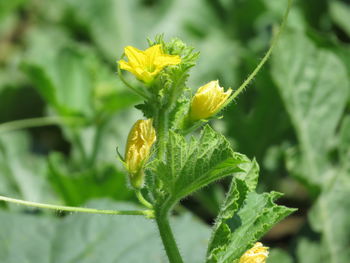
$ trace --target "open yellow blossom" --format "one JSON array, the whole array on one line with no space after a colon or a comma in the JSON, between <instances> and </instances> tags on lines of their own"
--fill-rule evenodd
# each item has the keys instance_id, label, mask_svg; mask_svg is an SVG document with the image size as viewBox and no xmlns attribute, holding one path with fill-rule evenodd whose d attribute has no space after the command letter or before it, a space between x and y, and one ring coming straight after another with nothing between
<instances>
[{"instance_id":1,"label":"open yellow blossom","mask_svg":"<svg viewBox=\"0 0 350 263\"><path fill-rule=\"evenodd\" d=\"M150 83L160 72L163 68L169 65L173 65L180 64L181 60L180 56L174 55L169 55L164 53L160 44L152 46L144 51L138 49L131 46L125 47L124 52L127 57L129 61L127 62L123 60L119 61L120 68L128 71L135 75L138 79L146 83Z\"/></svg>"},{"instance_id":2,"label":"open yellow blossom","mask_svg":"<svg viewBox=\"0 0 350 263\"><path fill-rule=\"evenodd\" d=\"M225 93L223 88L219 86L218 80L212 81L201 87L197 91L192 100L190 110L190 118L194 121L202 119L206 119L214 115L219 111L220 111L222 107L232 93L232 89L228 89Z\"/></svg>"},{"instance_id":3,"label":"open yellow blossom","mask_svg":"<svg viewBox=\"0 0 350 263\"><path fill-rule=\"evenodd\" d=\"M268 251L268 247L264 247L262 243L258 242L253 246L253 247L245 252L242 256L239 261L239 263L265 263L269 253Z\"/></svg>"},{"instance_id":4,"label":"open yellow blossom","mask_svg":"<svg viewBox=\"0 0 350 263\"><path fill-rule=\"evenodd\" d=\"M153 127L152 122L152 118L147 120L139 120L135 123L130 132L128 136L125 154L125 164L129 174L130 183L136 188L140 188L143 186L144 174L143 169L144 165L147 161L150 155L150 151L152 146L156 140L156 133Z\"/></svg>"}]
</instances>

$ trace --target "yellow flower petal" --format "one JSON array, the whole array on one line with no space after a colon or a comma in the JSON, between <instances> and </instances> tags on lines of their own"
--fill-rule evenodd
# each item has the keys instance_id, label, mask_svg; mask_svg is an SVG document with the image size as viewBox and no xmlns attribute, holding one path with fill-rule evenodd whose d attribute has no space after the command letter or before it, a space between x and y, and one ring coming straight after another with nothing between
<instances>
[{"instance_id":1,"label":"yellow flower petal","mask_svg":"<svg viewBox=\"0 0 350 263\"><path fill-rule=\"evenodd\" d=\"M167 55L162 55L164 56L159 56L155 58L154 63L158 67L164 67L168 65L176 65L180 63L181 63L181 58L179 56Z\"/></svg>"},{"instance_id":2,"label":"yellow flower petal","mask_svg":"<svg viewBox=\"0 0 350 263\"><path fill-rule=\"evenodd\" d=\"M181 58L176 55L169 55L164 53L160 44L152 46L144 51L138 49L131 46L126 46L124 52L128 59L128 62L121 60L119 62L120 68L128 71L135 75L138 79L146 83L150 83L160 72L165 67L169 65L175 65L181 63Z\"/></svg>"},{"instance_id":3,"label":"yellow flower petal","mask_svg":"<svg viewBox=\"0 0 350 263\"><path fill-rule=\"evenodd\" d=\"M127 56L130 64L135 65L144 64L145 62L146 57L143 51L140 50L136 48L131 46L126 46L124 50L125 55Z\"/></svg>"},{"instance_id":4,"label":"yellow flower petal","mask_svg":"<svg viewBox=\"0 0 350 263\"><path fill-rule=\"evenodd\" d=\"M154 61L155 58L163 55L164 53L162 52L162 48L160 44L159 44L152 46L145 50L144 53L147 58L148 58L152 61Z\"/></svg>"},{"instance_id":5,"label":"yellow flower petal","mask_svg":"<svg viewBox=\"0 0 350 263\"><path fill-rule=\"evenodd\" d=\"M121 69L128 70L126 71L134 72L133 66L132 68L129 63L123 60L121 60L117 63L119 63Z\"/></svg>"}]
</instances>

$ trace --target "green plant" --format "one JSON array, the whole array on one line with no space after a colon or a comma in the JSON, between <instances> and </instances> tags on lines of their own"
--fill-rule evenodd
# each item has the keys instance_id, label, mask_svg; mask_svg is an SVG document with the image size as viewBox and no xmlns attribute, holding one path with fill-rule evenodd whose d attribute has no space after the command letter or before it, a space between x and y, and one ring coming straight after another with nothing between
<instances>
[{"instance_id":1,"label":"green plant","mask_svg":"<svg viewBox=\"0 0 350 263\"><path fill-rule=\"evenodd\" d=\"M144 52L128 46L125 53L130 62L121 61L118 70L119 76L122 81L144 99L144 103L137 106L147 119L136 123L129 136L125 157L119 154L129 174L130 184L141 204L146 208L142 210L104 210L43 204L2 197L1 200L31 206L65 211L121 215L140 215L156 221L167 254L170 262L183 262L182 258L175 241L169 222L169 214L179 201L211 183L228 176L232 176L232 182L213 229L207 252L207 262L238 262L246 251L269 229L294 210L273 203L281 195L275 192L259 194L255 191L257 184L259 168L255 160L250 160L244 155L233 151L227 139L206 124L209 119L216 117L220 110L237 97L254 77L269 57L283 26L273 40L271 47L259 65L242 85L235 91L224 92L217 82L211 82L192 97L186 83L190 71L199 55L177 38L166 43L161 36L149 42L150 48ZM61 115L78 115L75 111L62 106L53 96L54 92L41 89L43 93ZM120 69L130 70L140 80L141 84L126 80ZM89 159L81 149L81 159L87 159L86 164L96 161L94 151ZM26 70L35 75L44 75L35 67L26 65ZM201 134L197 137L186 138L196 131L201 128ZM84 107L79 113L89 116L90 112ZM44 86L53 87L46 81ZM73 124L72 130L73 136L75 129ZM101 140L100 136L96 135L97 140ZM41 81L47 80L42 76ZM61 103L65 103L64 98Z\"/></svg>"}]
</instances>

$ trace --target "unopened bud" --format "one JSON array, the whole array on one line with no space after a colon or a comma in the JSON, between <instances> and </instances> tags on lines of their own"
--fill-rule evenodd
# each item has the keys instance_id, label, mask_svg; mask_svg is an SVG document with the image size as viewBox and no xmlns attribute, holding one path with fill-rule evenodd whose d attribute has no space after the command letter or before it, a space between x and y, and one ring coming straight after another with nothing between
<instances>
[{"instance_id":1,"label":"unopened bud","mask_svg":"<svg viewBox=\"0 0 350 263\"><path fill-rule=\"evenodd\" d=\"M195 121L202 119L206 119L214 115L221 110L223 106L232 92L232 89L228 89L225 93L223 88L219 86L219 81L212 81L199 88L193 98L191 103L190 114L190 120Z\"/></svg>"},{"instance_id":2,"label":"unopened bud","mask_svg":"<svg viewBox=\"0 0 350 263\"><path fill-rule=\"evenodd\" d=\"M258 242L253 246L253 247L245 252L242 256L239 261L239 263L265 263L269 253L268 248L269 247L264 247L262 243Z\"/></svg>"},{"instance_id":3,"label":"unopened bud","mask_svg":"<svg viewBox=\"0 0 350 263\"><path fill-rule=\"evenodd\" d=\"M135 123L130 132L128 136L125 155L125 162L126 168L129 173L129 177L131 185L137 189L142 188L144 180L144 173L143 168L145 164L149 158L152 145L153 145L156 140L156 134L155 130L152 125L152 118L147 120L139 120Z\"/></svg>"}]
</instances>

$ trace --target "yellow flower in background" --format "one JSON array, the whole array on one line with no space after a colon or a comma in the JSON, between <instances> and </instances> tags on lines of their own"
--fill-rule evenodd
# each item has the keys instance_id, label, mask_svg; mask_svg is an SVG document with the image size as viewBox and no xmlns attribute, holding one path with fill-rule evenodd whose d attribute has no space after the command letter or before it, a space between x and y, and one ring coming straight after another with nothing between
<instances>
[{"instance_id":1,"label":"yellow flower in background","mask_svg":"<svg viewBox=\"0 0 350 263\"><path fill-rule=\"evenodd\" d=\"M135 75L138 79L146 83L151 82L159 73L163 68L169 65L175 65L180 64L181 60L180 56L174 55L169 55L164 53L160 44L152 46L144 51L138 49L131 46L125 47L124 52L127 57L129 61L127 62L123 60L119 61L120 68L128 71Z\"/></svg>"},{"instance_id":2,"label":"yellow flower in background","mask_svg":"<svg viewBox=\"0 0 350 263\"><path fill-rule=\"evenodd\" d=\"M242 256L239 261L239 263L265 263L269 253L268 251L268 247L264 247L262 243L258 242L253 246L253 247L245 252Z\"/></svg>"},{"instance_id":3,"label":"yellow flower in background","mask_svg":"<svg viewBox=\"0 0 350 263\"><path fill-rule=\"evenodd\" d=\"M143 184L144 175L143 170L144 165L147 161L150 155L150 151L152 146L156 140L156 133L153 127L152 122L152 118L147 120L139 120L135 123L130 132L128 136L125 154L125 166L129 173L130 182L134 188L142 188Z\"/></svg>"},{"instance_id":4,"label":"yellow flower in background","mask_svg":"<svg viewBox=\"0 0 350 263\"><path fill-rule=\"evenodd\" d=\"M219 111L220 111L222 107L232 93L232 89L228 89L225 93L223 88L219 86L218 80L212 81L201 87L197 91L193 98L191 103L190 114L190 118L194 121L202 119L206 119L214 115Z\"/></svg>"}]
</instances>

